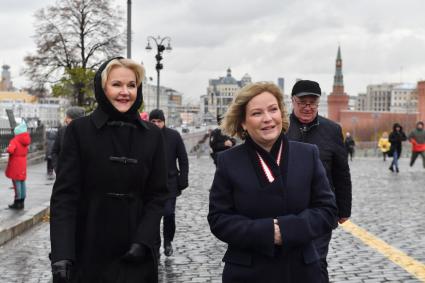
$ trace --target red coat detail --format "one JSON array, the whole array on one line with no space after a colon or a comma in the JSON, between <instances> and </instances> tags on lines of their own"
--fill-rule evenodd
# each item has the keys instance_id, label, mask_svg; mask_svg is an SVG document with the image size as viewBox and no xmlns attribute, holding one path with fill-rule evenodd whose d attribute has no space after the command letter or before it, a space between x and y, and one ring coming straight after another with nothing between
<instances>
[{"instance_id":1,"label":"red coat detail","mask_svg":"<svg viewBox=\"0 0 425 283\"><path fill-rule=\"evenodd\" d=\"M18 180L22 181L26 180L27 160L28 148L31 141L30 134L26 132L15 136L10 142L7 148L7 152L9 153L9 158L5 174L7 177L13 180Z\"/></svg>"},{"instance_id":2,"label":"red coat detail","mask_svg":"<svg viewBox=\"0 0 425 283\"><path fill-rule=\"evenodd\" d=\"M425 151L425 144L423 144L417 143L415 139L411 138L410 141L412 144L412 151L415 152L421 152Z\"/></svg>"}]
</instances>

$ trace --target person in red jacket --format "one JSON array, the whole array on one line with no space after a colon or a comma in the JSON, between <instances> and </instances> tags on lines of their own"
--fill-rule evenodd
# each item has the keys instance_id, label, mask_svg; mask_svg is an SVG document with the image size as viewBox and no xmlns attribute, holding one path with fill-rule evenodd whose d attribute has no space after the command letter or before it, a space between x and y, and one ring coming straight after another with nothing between
<instances>
[{"instance_id":1,"label":"person in red jacket","mask_svg":"<svg viewBox=\"0 0 425 283\"><path fill-rule=\"evenodd\" d=\"M27 131L27 127L24 121L14 128L14 132L15 136L11 140L6 150L9 154L9 158L7 166L5 173L6 177L12 179L13 186L15 194L14 203L9 205L9 209L15 209L19 210L24 208L24 202L26 195L26 185L25 185L27 165L27 158L28 150L31 140L29 133Z\"/></svg>"}]
</instances>

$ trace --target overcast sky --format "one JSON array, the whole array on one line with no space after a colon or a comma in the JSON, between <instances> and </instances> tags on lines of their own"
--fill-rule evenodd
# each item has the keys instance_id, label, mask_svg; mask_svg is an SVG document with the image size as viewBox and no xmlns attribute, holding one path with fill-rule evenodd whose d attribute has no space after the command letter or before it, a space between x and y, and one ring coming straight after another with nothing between
<instances>
[{"instance_id":1,"label":"overcast sky","mask_svg":"<svg viewBox=\"0 0 425 283\"><path fill-rule=\"evenodd\" d=\"M348 94L355 95L365 91L368 84L399 81L415 83L425 77L425 0L290 0L217 0L213 1L199 0L133 0L133 33L132 58L145 64L147 75L156 80L154 52L150 53L145 51L147 35L171 36L173 52L164 54L164 68L161 72L161 84L175 89L183 93L185 98L197 102L200 95L205 94L209 79L225 76L227 67L231 67L233 76L239 80L247 72L255 81L266 80L276 82L278 77L285 77L285 92L289 94L296 78L317 80L325 93L331 92L338 44L341 46L345 89ZM11 65L12 78L16 87L23 87L29 82L19 73L24 66L23 57L35 51L34 36L34 11L53 4L56 0L0 0L0 64ZM121 6L125 16L127 0L114 0L112 4Z\"/></svg>"}]
</instances>

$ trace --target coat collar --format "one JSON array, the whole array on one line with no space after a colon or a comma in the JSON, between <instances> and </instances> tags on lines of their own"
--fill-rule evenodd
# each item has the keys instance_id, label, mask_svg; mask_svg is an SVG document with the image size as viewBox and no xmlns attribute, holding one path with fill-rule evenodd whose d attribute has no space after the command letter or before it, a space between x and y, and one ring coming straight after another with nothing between
<instances>
[{"instance_id":1,"label":"coat collar","mask_svg":"<svg viewBox=\"0 0 425 283\"><path fill-rule=\"evenodd\" d=\"M91 119L95 125L97 129L99 129L105 125L109 119L109 115L105 113L102 109L98 107L95 110L91 115ZM137 123L142 127L146 129L150 129L149 128L146 124L146 122L141 119L140 116L139 116L137 120Z\"/></svg>"}]
</instances>

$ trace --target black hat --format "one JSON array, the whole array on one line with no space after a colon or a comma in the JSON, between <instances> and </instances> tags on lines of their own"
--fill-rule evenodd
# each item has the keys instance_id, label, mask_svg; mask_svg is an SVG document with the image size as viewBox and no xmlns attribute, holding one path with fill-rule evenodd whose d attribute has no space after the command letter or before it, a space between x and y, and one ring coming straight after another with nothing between
<instances>
[{"instance_id":1,"label":"black hat","mask_svg":"<svg viewBox=\"0 0 425 283\"><path fill-rule=\"evenodd\" d=\"M166 121L165 120L164 112L160 109L156 109L152 110L149 114L149 119L150 121L154 119L158 119L162 121Z\"/></svg>"},{"instance_id":2,"label":"black hat","mask_svg":"<svg viewBox=\"0 0 425 283\"><path fill-rule=\"evenodd\" d=\"M321 89L318 83L314 81L306 80L299 80L301 81L297 81L293 87L291 95L294 96L300 97L304 96L308 96L310 95L320 97L321 95Z\"/></svg>"},{"instance_id":3,"label":"black hat","mask_svg":"<svg viewBox=\"0 0 425 283\"><path fill-rule=\"evenodd\" d=\"M66 114L66 116L73 120L77 118L83 117L85 114L85 112L84 108L76 106L75 107L71 107L67 109Z\"/></svg>"}]
</instances>

